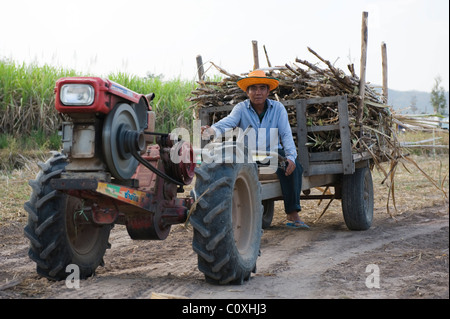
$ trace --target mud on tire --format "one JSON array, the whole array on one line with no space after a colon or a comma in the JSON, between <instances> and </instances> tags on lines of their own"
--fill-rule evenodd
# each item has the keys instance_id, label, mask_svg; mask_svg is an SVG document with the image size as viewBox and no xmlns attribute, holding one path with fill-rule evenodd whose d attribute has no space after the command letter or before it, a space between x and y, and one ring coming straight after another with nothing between
<instances>
[{"instance_id":1,"label":"mud on tire","mask_svg":"<svg viewBox=\"0 0 450 319\"><path fill-rule=\"evenodd\" d=\"M57 191L51 187L50 182L53 178L58 178L67 164L65 157L58 153L44 163L38 163L41 169L35 180L28 182L32 188L31 199L23 205L29 216L27 225L24 230L24 234L30 240L29 257L37 264L37 273L52 280L64 280L68 275L66 268L68 264L77 264L80 271L80 280L92 275L97 267L103 262L103 256L108 245L109 234L111 229L110 225L100 226L87 222L83 210L82 200ZM79 223L80 219L85 219L86 222Z\"/></svg>"},{"instance_id":2,"label":"mud on tire","mask_svg":"<svg viewBox=\"0 0 450 319\"><path fill-rule=\"evenodd\" d=\"M262 230L262 210L260 184L259 184L256 164L248 163L212 163L196 168L196 178L195 191L199 199L195 210L189 220L194 229L193 248L198 255L198 268L204 274L207 281L214 284L240 284L249 279L252 271L256 272L256 261L258 257Z\"/></svg>"}]
</instances>

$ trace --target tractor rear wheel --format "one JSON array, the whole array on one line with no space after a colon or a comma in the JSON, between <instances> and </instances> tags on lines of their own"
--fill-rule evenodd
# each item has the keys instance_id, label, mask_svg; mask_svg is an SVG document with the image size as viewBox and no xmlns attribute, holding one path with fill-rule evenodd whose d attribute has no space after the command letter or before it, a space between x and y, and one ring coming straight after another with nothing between
<instances>
[{"instance_id":1,"label":"tractor rear wheel","mask_svg":"<svg viewBox=\"0 0 450 319\"><path fill-rule=\"evenodd\" d=\"M353 174L349 175L344 175L342 186L342 206L343 216L348 229L353 230L366 230L370 228L373 220L374 198L373 182L370 167L363 167L361 168L357 168Z\"/></svg>"},{"instance_id":2,"label":"tractor rear wheel","mask_svg":"<svg viewBox=\"0 0 450 319\"><path fill-rule=\"evenodd\" d=\"M190 218L190 222L194 228L193 249L198 255L198 269L204 273L207 281L214 284L240 284L249 279L252 271L256 272L256 261L258 257L262 232L262 210L260 184L258 178L257 164L249 163L215 163L207 164L203 163L201 167L196 168L196 177L195 192L199 198L195 210Z\"/></svg>"},{"instance_id":3,"label":"tractor rear wheel","mask_svg":"<svg viewBox=\"0 0 450 319\"><path fill-rule=\"evenodd\" d=\"M66 267L71 264L78 265L80 279L84 279L94 274L95 269L103 262L103 257L107 248L111 225L99 226L89 221L85 212L87 209L84 205L83 200L57 191L50 184L51 180L60 176L67 164L65 156L56 154L46 162L39 164L41 170L35 179L28 182L32 188L32 194L30 200L23 205L29 215L28 223L24 230L25 236L30 240L29 257L36 262L38 274L53 280L62 280L69 276Z\"/></svg>"}]
</instances>

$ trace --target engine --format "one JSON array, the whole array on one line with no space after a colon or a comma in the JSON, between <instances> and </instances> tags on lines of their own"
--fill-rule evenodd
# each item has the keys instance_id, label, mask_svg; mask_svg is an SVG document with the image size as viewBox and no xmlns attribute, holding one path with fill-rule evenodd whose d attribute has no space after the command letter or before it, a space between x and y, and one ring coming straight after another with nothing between
<instances>
[{"instance_id":1,"label":"engine","mask_svg":"<svg viewBox=\"0 0 450 319\"><path fill-rule=\"evenodd\" d=\"M69 163L66 168L65 176L72 178L95 178L109 182L112 178L123 183L134 185L130 180L137 180L136 172L139 164L141 164L169 182L180 186L189 184L192 179L194 166L192 151L188 143L174 139L167 133L154 133L155 115L148 102L154 95L145 96L132 91L110 80L96 77L70 77L59 79L56 83L55 91L56 95L55 106L63 118L61 131L62 139L62 152L67 156ZM159 148L160 154L159 158L163 163L161 167L147 160L145 155L155 151L155 147ZM166 155L176 147L177 154L185 159L190 158L189 162L184 161L176 164ZM188 156L181 152L191 152Z\"/></svg>"}]
</instances>

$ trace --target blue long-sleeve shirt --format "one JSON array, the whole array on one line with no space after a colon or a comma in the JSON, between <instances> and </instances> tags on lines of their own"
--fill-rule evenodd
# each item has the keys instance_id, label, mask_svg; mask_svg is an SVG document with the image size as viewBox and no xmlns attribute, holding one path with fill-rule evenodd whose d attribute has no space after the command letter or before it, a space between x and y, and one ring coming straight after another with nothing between
<instances>
[{"instance_id":1,"label":"blue long-sleeve shirt","mask_svg":"<svg viewBox=\"0 0 450 319\"><path fill-rule=\"evenodd\" d=\"M277 101L266 99L267 110L261 122L259 116L251 105L249 99L237 104L233 109L229 115L218 122L212 125L217 137L226 133L227 131L238 127L245 131L249 126L255 130L258 149L261 149L260 142L265 142L265 151L277 151L270 148L271 141L270 130L274 128L278 130L278 134L275 137L277 139L276 144L278 148L284 148L286 156L290 160L295 161L297 154L296 147L292 135L292 131L288 119L288 114L283 104ZM274 136L272 132L272 145L274 144L273 140ZM264 134L265 131L265 137L259 134Z\"/></svg>"}]
</instances>

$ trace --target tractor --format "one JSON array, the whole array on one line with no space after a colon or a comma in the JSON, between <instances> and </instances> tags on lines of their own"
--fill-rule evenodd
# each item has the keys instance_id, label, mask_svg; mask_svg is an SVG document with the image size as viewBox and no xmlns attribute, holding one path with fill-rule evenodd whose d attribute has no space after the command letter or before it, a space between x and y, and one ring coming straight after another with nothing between
<instances>
[{"instance_id":1,"label":"tractor","mask_svg":"<svg viewBox=\"0 0 450 319\"><path fill-rule=\"evenodd\" d=\"M192 246L198 257L198 269L205 274L206 281L216 284L241 284L250 278L251 273L255 272L261 239L263 210L257 164L250 161L239 163L233 160L222 163L209 162L198 167L192 145L173 134L155 132L155 114L150 105L155 94L142 95L132 91L110 80L97 77L69 77L59 79L55 86L55 107L62 120L60 130L62 145L61 150L52 152L52 156L44 163L39 163L40 170L35 179L28 182L32 189L31 198L23 205L29 216L24 232L30 243L29 256L36 264L37 273L51 280L64 280L68 276L67 267L73 264L78 266L81 280L94 275L97 268L104 265L103 259L106 249L110 248L109 239L110 233L115 224L125 225L129 236L134 240L165 240L169 234L172 225L185 223L188 218L194 229ZM192 182L196 175L196 186L189 196L179 197L185 193L184 187ZM221 149L241 150L234 144L225 143Z\"/></svg>"}]
</instances>

